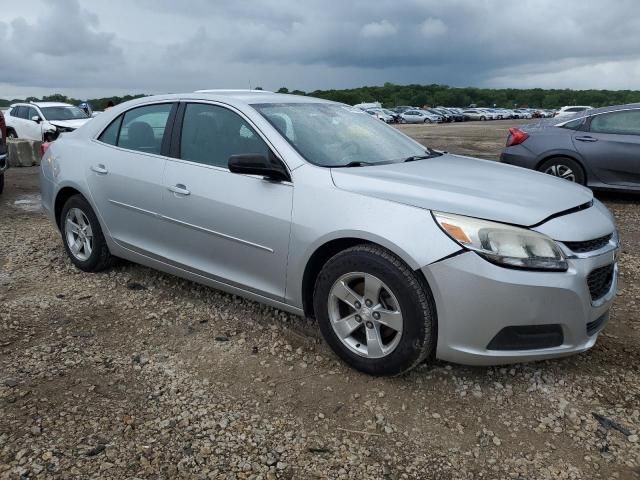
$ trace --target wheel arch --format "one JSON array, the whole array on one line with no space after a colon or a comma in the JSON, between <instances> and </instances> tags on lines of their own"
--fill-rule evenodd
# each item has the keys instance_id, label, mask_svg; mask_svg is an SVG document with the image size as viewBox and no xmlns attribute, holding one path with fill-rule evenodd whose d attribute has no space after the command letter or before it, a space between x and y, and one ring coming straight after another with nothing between
<instances>
[{"instance_id":1,"label":"wheel arch","mask_svg":"<svg viewBox=\"0 0 640 480\"><path fill-rule=\"evenodd\" d=\"M313 303L313 294L317 277L321 270L328 260L338 253L354 246L363 244L374 245L384 249L396 256L406 263L408 267L414 270L420 270L407 256L406 252L399 252L400 249L386 244L388 242L379 242L374 239L369 239L358 236L346 236L325 241L315 249L306 262L302 279L301 295L303 310L306 317L315 318Z\"/></svg>"},{"instance_id":2,"label":"wheel arch","mask_svg":"<svg viewBox=\"0 0 640 480\"><path fill-rule=\"evenodd\" d=\"M61 219L60 219L63 208L68 199L75 195L80 195L86 200L90 203L86 196L81 192L75 188L70 186L67 186L62 188L57 192L54 203L54 217L56 224L59 230L61 227Z\"/></svg>"}]
</instances>

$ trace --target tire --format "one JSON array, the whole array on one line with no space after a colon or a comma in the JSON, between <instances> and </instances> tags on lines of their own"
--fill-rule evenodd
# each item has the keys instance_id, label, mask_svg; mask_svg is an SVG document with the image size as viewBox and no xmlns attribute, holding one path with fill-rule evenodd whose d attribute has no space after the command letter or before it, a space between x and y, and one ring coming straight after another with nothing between
<instances>
[{"instance_id":1,"label":"tire","mask_svg":"<svg viewBox=\"0 0 640 480\"><path fill-rule=\"evenodd\" d=\"M314 291L314 312L324 339L339 357L352 367L364 373L380 376L397 375L407 372L435 354L437 335L437 322L433 296L424 278L412 270L399 258L379 246L362 244L340 252L327 261L317 278ZM381 285L374 302L364 304L366 282L372 280ZM394 320L396 325L401 325L401 331L385 326L384 321L376 322L376 318ZM335 292L346 293L350 304L336 296ZM345 327L343 335L338 335L338 323ZM351 318L350 324L345 323L339 318ZM369 335L378 339L369 341Z\"/></svg>"},{"instance_id":2,"label":"tire","mask_svg":"<svg viewBox=\"0 0 640 480\"><path fill-rule=\"evenodd\" d=\"M565 157L553 157L542 163L538 168L539 171L583 185L586 185L586 176L584 170L580 164L571 158Z\"/></svg>"},{"instance_id":3,"label":"tire","mask_svg":"<svg viewBox=\"0 0 640 480\"><path fill-rule=\"evenodd\" d=\"M4 189L5 179L5 174L3 173L1 174L0 175L0 194L2 194Z\"/></svg>"},{"instance_id":4,"label":"tire","mask_svg":"<svg viewBox=\"0 0 640 480\"><path fill-rule=\"evenodd\" d=\"M423 123L427 124L431 124L433 122L430 119L426 118Z\"/></svg>"},{"instance_id":5,"label":"tire","mask_svg":"<svg viewBox=\"0 0 640 480\"><path fill-rule=\"evenodd\" d=\"M482 116L480 118L481 121L486 121L486 117Z\"/></svg>"},{"instance_id":6,"label":"tire","mask_svg":"<svg viewBox=\"0 0 640 480\"><path fill-rule=\"evenodd\" d=\"M18 137L17 133L12 129L8 129L7 132L7 138L10 139L17 139Z\"/></svg>"},{"instance_id":7,"label":"tire","mask_svg":"<svg viewBox=\"0 0 640 480\"><path fill-rule=\"evenodd\" d=\"M112 264L113 258L110 253L99 223L95 214L86 199L80 195L74 195L67 200L63 207L59 221L64 247L67 254L76 267L85 272L97 272L103 270ZM72 239L76 239L75 245L80 244L80 249L76 254L72 249L71 245ZM84 232L81 237L67 220L80 227ZM89 243L89 250L86 243L82 241L85 237Z\"/></svg>"}]
</instances>

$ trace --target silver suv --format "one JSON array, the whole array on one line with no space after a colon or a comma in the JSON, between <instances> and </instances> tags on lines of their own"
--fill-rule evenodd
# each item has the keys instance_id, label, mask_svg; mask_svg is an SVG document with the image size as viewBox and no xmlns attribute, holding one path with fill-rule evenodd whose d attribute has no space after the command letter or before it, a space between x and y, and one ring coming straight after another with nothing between
<instances>
[{"instance_id":1,"label":"silver suv","mask_svg":"<svg viewBox=\"0 0 640 480\"><path fill-rule=\"evenodd\" d=\"M43 203L62 235L64 246L72 262L85 272L107 268L114 255L317 320L325 340L341 358L360 371L380 375L399 374L432 357L468 364L493 364L550 358L583 351L593 346L607 319L616 288L618 239L612 215L586 188L519 168L430 150L357 108L313 98L248 91L203 91L189 94L148 97L122 104L53 143L42 159L41 186Z\"/></svg>"}]
</instances>

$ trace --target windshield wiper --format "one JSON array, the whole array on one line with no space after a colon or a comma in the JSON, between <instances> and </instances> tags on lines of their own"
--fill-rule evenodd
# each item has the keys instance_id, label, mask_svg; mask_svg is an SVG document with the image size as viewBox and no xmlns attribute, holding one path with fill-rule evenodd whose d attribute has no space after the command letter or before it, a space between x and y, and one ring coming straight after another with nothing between
<instances>
[{"instance_id":1,"label":"windshield wiper","mask_svg":"<svg viewBox=\"0 0 640 480\"><path fill-rule=\"evenodd\" d=\"M355 167L370 166L375 165L374 163L363 161L352 161L344 165L339 165L332 167L335 168L340 168Z\"/></svg>"},{"instance_id":2,"label":"windshield wiper","mask_svg":"<svg viewBox=\"0 0 640 480\"><path fill-rule=\"evenodd\" d=\"M434 150L429 149L428 154L422 155L418 155L410 156L404 159L403 161L405 162L409 162L426 159L438 157L443 155L443 153L438 152Z\"/></svg>"}]
</instances>

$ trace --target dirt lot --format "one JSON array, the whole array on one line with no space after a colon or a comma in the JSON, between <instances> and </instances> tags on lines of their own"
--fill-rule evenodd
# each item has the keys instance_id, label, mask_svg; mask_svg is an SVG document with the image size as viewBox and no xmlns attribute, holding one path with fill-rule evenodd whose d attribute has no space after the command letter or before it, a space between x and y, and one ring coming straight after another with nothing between
<instances>
[{"instance_id":1,"label":"dirt lot","mask_svg":"<svg viewBox=\"0 0 640 480\"><path fill-rule=\"evenodd\" d=\"M443 363L424 365L403 378L381 379L364 376L342 365L322 342L313 323L258 304L124 262L109 271L94 275L78 272L66 259L59 235L38 209L37 169L16 169L8 171L6 191L0 198L0 478L133 478L310 479L319 478L384 479L410 478L439 479L640 479L640 320L640 214L637 197L599 195L615 213L622 233L621 288L608 326L592 351L566 359L498 368L471 368ZM429 145L454 152L495 158L504 142L508 121L451 125L403 126L403 130Z\"/></svg>"}]
</instances>

